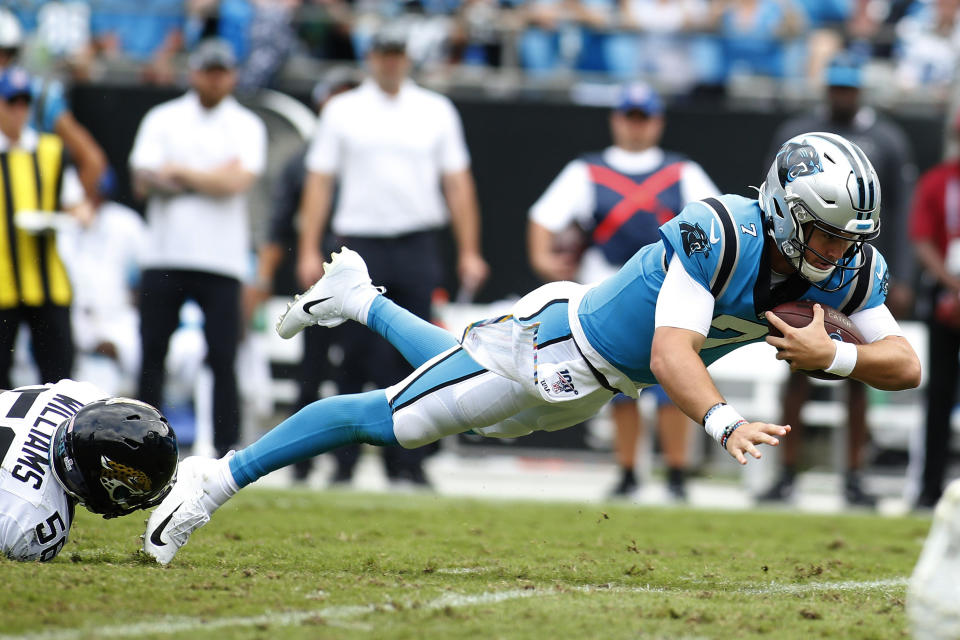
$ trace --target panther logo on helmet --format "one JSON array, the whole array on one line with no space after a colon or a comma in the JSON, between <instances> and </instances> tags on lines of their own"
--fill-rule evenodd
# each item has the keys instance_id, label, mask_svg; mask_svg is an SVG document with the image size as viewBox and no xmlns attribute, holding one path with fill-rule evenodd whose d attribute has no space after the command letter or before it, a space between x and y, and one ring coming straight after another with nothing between
<instances>
[{"instance_id":1,"label":"panther logo on helmet","mask_svg":"<svg viewBox=\"0 0 960 640\"><path fill-rule=\"evenodd\" d=\"M152 485L149 477L142 471L115 461L102 454L101 461L103 469L100 478L101 483L109 494L112 500L123 503L128 495L144 495L151 491ZM116 493L122 487L129 493L125 495Z\"/></svg>"},{"instance_id":2,"label":"panther logo on helmet","mask_svg":"<svg viewBox=\"0 0 960 640\"><path fill-rule=\"evenodd\" d=\"M700 225L696 223L692 225L685 222L679 224L682 242L685 253L689 258L694 253L702 253L708 257L711 247L707 235Z\"/></svg>"},{"instance_id":3,"label":"panther logo on helmet","mask_svg":"<svg viewBox=\"0 0 960 640\"><path fill-rule=\"evenodd\" d=\"M779 176L782 187L802 176L812 175L823 171L820 157L814 147L804 142L787 142L777 154L777 163L779 167Z\"/></svg>"}]
</instances>

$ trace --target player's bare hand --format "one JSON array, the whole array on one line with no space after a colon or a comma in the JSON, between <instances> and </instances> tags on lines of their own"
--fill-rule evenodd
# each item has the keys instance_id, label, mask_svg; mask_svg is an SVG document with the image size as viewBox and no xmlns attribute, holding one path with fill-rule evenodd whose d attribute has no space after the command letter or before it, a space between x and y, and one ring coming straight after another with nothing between
<instances>
[{"instance_id":1,"label":"player's bare hand","mask_svg":"<svg viewBox=\"0 0 960 640\"><path fill-rule=\"evenodd\" d=\"M766 342L777 349L777 359L787 361L793 371L824 369L830 366L835 355L836 344L828 335L824 326L824 313L822 305L816 304L813 307L813 318L807 326L798 328L791 326L769 310L765 314L767 321L781 333L782 337L767 336Z\"/></svg>"},{"instance_id":2,"label":"player's bare hand","mask_svg":"<svg viewBox=\"0 0 960 640\"><path fill-rule=\"evenodd\" d=\"M792 428L788 425L779 425L761 422L752 422L740 426L727 438L726 447L727 451L743 466L747 463L746 453L759 460L763 456L755 445L764 444L776 447L779 443L778 437L782 437L789 433Z\"/></svg>"}]
</instances>

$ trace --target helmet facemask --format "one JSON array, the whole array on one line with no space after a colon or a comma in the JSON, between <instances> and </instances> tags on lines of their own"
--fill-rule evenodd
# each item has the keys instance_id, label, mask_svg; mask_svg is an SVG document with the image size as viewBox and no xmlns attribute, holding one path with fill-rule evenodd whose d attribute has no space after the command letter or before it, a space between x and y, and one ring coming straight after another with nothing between
<instances>
[{"instance_id":1,"label":"helmet facemask","mask_svg":"<svg viewBox=\"0 0 960 640\"><path fill-rule=\"evenodd\" d=\"M867 234L855 234L838 229L816 218L798 198L788 204L797 229L795 237L787 242L792 252L785 256L798 273L813 286L829 292L838 290L847 284L865 264L863 249L864 242L875 237L877 233ZM833 259L814 248L809 241L815 229L826 235L849 243L848 247L838 259ZM826 288L826 284L838 269L842 272L836 287ZM824 268L816 266L807 260L808 250L820 261L830 266Z\"/></svg>"}]
</instances>

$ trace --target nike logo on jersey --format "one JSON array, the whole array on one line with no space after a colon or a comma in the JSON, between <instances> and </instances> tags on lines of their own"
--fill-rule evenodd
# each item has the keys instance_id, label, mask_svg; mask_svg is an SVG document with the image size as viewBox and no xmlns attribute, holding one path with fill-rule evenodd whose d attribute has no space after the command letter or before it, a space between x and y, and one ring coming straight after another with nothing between
<instances>
[{"instance_id":1,"label":"nike logo on jersey","mask_svg":"<svg viewBox=\"0 0 960 640\"><path fill-rule=\"evenodd\" d=\"M322 303L332 298L332 296L311 301L307 303L303 306L303 311L309 314L312 308L317 305Z\"/></svg>"},{"instance_id":2,"label":"nike logo on jersey","mask_svg":"<svg viewBox=\"0 0 960 640\"><path fill-rule=\"evenodd\" d=\"M181 503L161 522L157 529L155 529L150 538L151 543L157 546L166 546L166 543L161 540L161 535L173 516L182 505L184 503Z\"/></svg>"},{"instance_id":3,"label":"nike logo on jersey","mask_svg":"<svg viewBox=\"0 0 960 640\"><path fill-rule=\"evenodd\" d=\"M715 224L716 223L715 219L711 219L710 234L709 240L711 244L715 244L720 241L720 237L716 235Z\"/></svg>"}]
</instances>

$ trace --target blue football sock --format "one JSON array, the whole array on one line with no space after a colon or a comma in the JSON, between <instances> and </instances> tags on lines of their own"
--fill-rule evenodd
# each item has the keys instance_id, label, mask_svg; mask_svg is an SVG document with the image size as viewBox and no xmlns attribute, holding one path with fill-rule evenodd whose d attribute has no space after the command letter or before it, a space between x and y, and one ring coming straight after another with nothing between
<instances>
[{"instance_id":1,"label":"blue football sock","mask_svg":"<svg viewBox=\"0 0 960 640\"><path fill-rule=\"evenodd\" d=\"M242 487L275 470L348 444L363 443L385 446L399 444L393 432L392 412L382 389L364 393L326 398L310 404L278 425L251 445L238 451L229 461L230 470L238 486Z\"/></svg>"},{"instance_id":2,"label":"blue football sock","mask_svg":"<svg viewBox=\"0 0 960 640\"><path fill-rule=\"evenodd\" d=\"M417 367L437 355L459 344L456 338L449 332L413 314L384 296L377 296L370 307L367 318L367 326L390 342L413 367Z\"/></svg>"}]
</instances>

